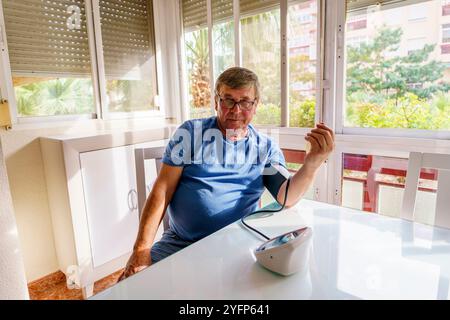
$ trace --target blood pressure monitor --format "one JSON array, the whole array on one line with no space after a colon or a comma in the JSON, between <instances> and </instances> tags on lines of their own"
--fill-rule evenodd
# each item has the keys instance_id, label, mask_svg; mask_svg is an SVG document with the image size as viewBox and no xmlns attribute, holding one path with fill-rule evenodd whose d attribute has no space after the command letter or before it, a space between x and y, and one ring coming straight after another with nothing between
<instances>
[{"instance_id":1,"label":"blood pressure monitor","mask_svg":"<svg viewBox=\"0 0 450 320\"><path fill-rule=\"evenodd\" d=\"M281 235L271 239L259 231L251 227L244 222L245 218L257 213L278 212L283 210L285 206L291 179L289 171L285 167L276 164L272 164L264 169L263 178L264 185L274 198L278 199L278 193L283 183L287 181L285 190L284 201L279 209L273 210L261 209L248 214L241 218L241 222L249 229L257 233L268 240L254 250L254 254L257 260L261 265L270 270L285 276L304 270L308 266L309 260L310 247L312 240L312 229L309 227L304 227Z\"/></svg>"},{"instance_id":2,"label":"blood pressure monitor","mask_svg":"<svg viewBox=\"0 0 450 320\"><path fill-rule=\"evenodd\" d=\"M309 248L311 244L312 234L312 229L308 227L304 227L278 236L265 242L257 248L254 252L256 258L259 263L266 268L280 274L287 276L305 269L309 260Z\"/></svg>"}]
</instances>

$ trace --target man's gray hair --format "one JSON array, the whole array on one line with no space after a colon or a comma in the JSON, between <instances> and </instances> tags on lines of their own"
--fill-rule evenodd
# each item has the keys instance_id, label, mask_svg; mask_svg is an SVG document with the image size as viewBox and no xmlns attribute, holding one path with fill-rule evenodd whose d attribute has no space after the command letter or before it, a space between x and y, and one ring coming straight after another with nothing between
<instances>
[{"instance_id":1,"label":"man's gray hair","mask_svg":"<svg viewBox=\"0 0 450 320\"><path fill-rule=\"evenodd\" d=\"M231 67L220 74L216 81L215 89L215 93L219 94L221 86L225 85L233 89L237 89L253 87L255 90L255 98L259 99L260 95L260 86L258 78L256 74L252 71L248 69L240 67Z\"/></svg>"}]
</instances>

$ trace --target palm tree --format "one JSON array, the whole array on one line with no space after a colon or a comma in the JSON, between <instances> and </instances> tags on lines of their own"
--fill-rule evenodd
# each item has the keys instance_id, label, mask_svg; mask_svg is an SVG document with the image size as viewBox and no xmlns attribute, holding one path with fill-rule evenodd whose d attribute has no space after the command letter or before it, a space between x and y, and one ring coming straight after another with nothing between
<instances>
[{"instance_id":1,"label":"palm tree","mask_svg":"<svg viewBox=\"0 0 450 320\"><path fill-rule=\"evenodd\" d=\"M41 116L58 115L77 114L90 113L94 111L93 106L93 94L92 83L90 79L70 78L60 78L51 80L41 81L38 77L35 82L15 87L16 98L18 106L19 115L24 116Z\"/></svg>"},{"instance_id":2,"label":"palm tree","mask_svg":"<svg viewBox=\"0 0 450 320\"><path fill-rule=\"evenodd\" d=\"M190 93L192 98L192 106L195 108L202 108L209 107L211 98L209 82L210 81L209 74L209 63L208 30L205 28L190 33L186 35L186 38L193 38L186 41L187 54L187 59L189 70Z\"/></svg>"}]
</instances>

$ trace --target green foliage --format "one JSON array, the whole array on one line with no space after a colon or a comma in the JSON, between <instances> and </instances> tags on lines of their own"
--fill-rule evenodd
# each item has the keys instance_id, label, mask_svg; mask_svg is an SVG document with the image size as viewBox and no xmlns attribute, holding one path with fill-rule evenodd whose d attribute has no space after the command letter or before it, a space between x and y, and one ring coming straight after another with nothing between
<instances>
[{"instance_id":1,"label":"green foliage","mask_svg":"<svg viewBox=\"0 0 450 320\"><path fill-rule=\"evenodd\" d=\"M111 80L107 82L107 92L109 99L109 110L112 112L122 112L143 111L151 109L154 107L152 86L151 81L135 80Z\"/></svg>"},{"instance_id":2,"label":"green foliage","mask_svg":"<svg viewBox=\"0 0 450 320\"><path fill-rule=\"evenodd\" d=\"M16 99L17 100L18 112L20 116L41 116L58 115L81 114L94 112L93 106L93 94L92 83L90 79L67 78L44 81L38 81L33 83L15 87Z\"/></svg>"},{"instance_id":3,"label":"green foliage","mask_svg":"<svg viewBox=\"0 0 450 320\"><path fill-rule=\"evenodd\" d=\"M315 111L315 100L297 101L293 100L295 101L291 101L290 110L290 127L314 127ZM278 121L281 119L281 109L279 105L271 104L264 104L260 103L257 108L255 116L253 122L262 125L279 125Z\"/></svg>"},{"instance_id":4,"label":"green foliage","mask_svg":"<svg viewBox=\"0 0 450 320\"><path fill-rule=\"evenodd\" d=\"M297 100L291 99L290 110L290 114L289 123L290 127L301 127L310 128L315 126L315 109L316 101L312 99L306 100L302 102Z\"/></svg>"},{"instance_id":5,"label":"green foliage","mask_svg":"<svg viewBox=\"0 0 450 320\"><path fill-rule=\"evenodd\" d=\"M408 92L413 93L419 97L429 99L433 93L440 91L448 91L450 87L449 83L438 82L437 80L441 79L446 68L445 63L440 62L433 60L429 61L429 56L435 50L435 45L426 45L421 49L410 52L405 56L395 56L395 52L399 47L402 35L402 31L400 28L394 29L383 27L371 43L366 44L362 44L358 47L349 47L347 51L348 60L347 75L347 92L351 94L358 91L362 91L368 94L378 94L382 93L388 97L397 99L404 96Z\"/></svg>"},{"instance_id":6,"label":"green foliage","mask_svg":"<svg viewBox=\"0 0 450 320\"><path fill-rule=\"evenodd\" d=\"M426 44L422 49L409 52L407 56L395 56L395 52L399 47L402 35L401 29L391 29L383 27L373 41L367 44L362 44L358 47L349 47L347 51L347 96L346 125L351 126L381 128L408 128L433 130L450 128L450 117L449 96L450 84L443 80L446 64L430 59L430 54L435 50L435 45Z\"/></svg>"},{"instance_id":7,"label":"green foliage","mask_svg":"<svg viewBox=\"0 0 450 320\"><path fill-rule=\"evenodd\" d=\"M208 65L209 57L208 34L207 27L199 30L186 34L186 56L188 64L189 83L189 87L191 98L191 105L195 108L202 108L210 105L211 94L209 84L209 63Z\"/></svg>"},{"instance_id":8,"label":"green foliage","mask_svg":"<svg viewBox=\"0 0 450 320\"><path fill-rule=\"evenodd\" d=\"M253 122L258 124L261 125L279 125L279 122L281 118L281 109L279 105L277 105L270 103L265 104L261 103L257 105L256 114L253 119Z\"/></svg>"},{"instance_id":9,"label":"green foliage","mask_svg":"<svg viewBox=\"0 0 450 320\"><path fill-rule=\"evenodd\" d=\"M347 125L352 126L378 128L394 128L435 130L442 129L450 129L449 106L441 107L442 100L450 100L450 94L435 97L431 102L420 98L416 95L412 93L406 93L405 96L395 99L388 99L382 104L354 100L347 105L346 114Z\"/></svg>"}]
</instances>

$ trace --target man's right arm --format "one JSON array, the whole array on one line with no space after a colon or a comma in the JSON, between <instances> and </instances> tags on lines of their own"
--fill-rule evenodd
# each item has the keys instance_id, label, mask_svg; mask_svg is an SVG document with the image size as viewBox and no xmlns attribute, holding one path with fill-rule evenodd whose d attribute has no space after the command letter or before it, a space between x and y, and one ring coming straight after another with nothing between
<instances>
[{"instance_id":1,"label":"man's right arm","mask_svg":"<svg viewBox=\"0 0 450 320\"><path fill-rule=\"evenodd\" d=\"M129 259L126 267L119 279L120 281L141 270L151 265L150 250L160 224L163 218L167 208L178 185L184 167L171 166L163 163L159 174L154 184L151 192L145 203L142 213L137 238L135 242L132 255Z\"/></svg>"}]
</instances>

